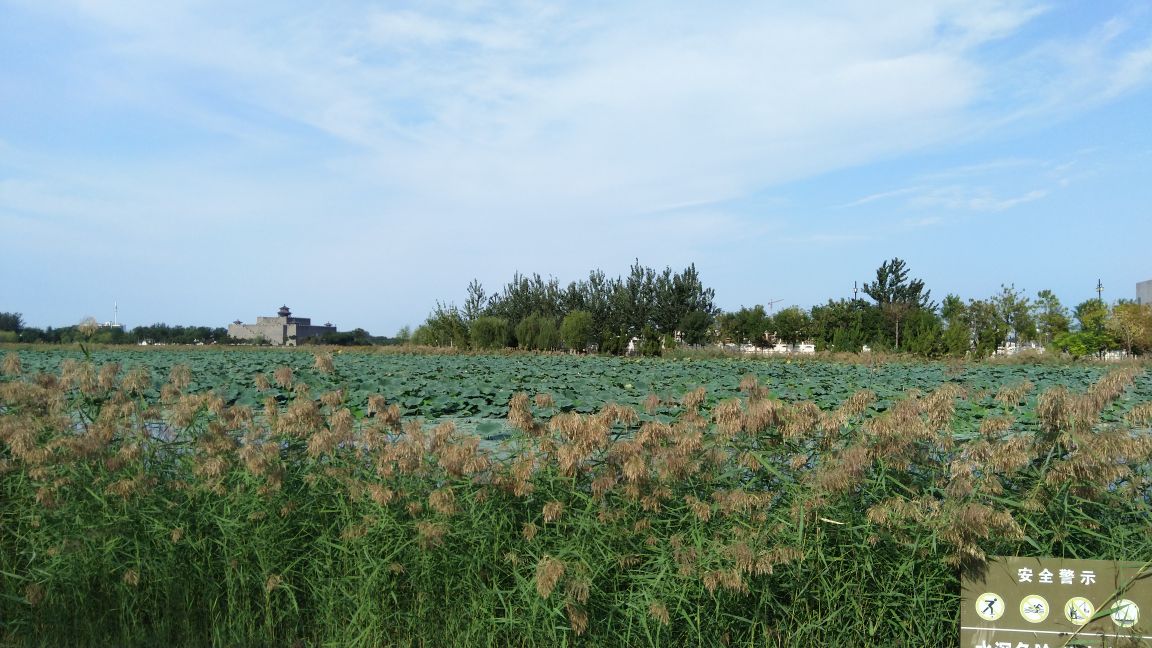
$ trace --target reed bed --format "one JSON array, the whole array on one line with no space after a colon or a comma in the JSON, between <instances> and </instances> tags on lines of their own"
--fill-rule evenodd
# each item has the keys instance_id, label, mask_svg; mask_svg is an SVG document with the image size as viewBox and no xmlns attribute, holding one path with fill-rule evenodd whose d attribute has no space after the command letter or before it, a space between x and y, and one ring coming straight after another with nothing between
<instances>
[{"instance_id":1,"label":"reed bed","mask_svg":"<svg viewBox=\"0 0 1152 648\"><path fill-rule=\"evenodd\" d=\"M1033 413L1022 411L1032 384L1007 385L994 395L999 410L974 429L956 410L971 395L952 383L927 393L912 391L879 415L869 410L876 396L863 389L833 408L777 400L751 375L742 381L740 394L704 411L705 391L693 390L671 404L655 396L644 405L676 413L664 423L610 402L591 415L559 411L548 394L516 394L508 405L508 422L521 433L495 449L445 423L406 419L386 395L373 397L365 413L354 414L340 390L315 393L286 366L253 378L269 395L262 408L227 405L212 394L188 393L188 367L173 367L157 401L143 397L154 379L145 368L124 372L115 363L67 362L58 373L25 375L15 354L7 356L0 388L0 645L23 646L643 646L948 645L957 642L959 575L995 554L1136 560L1152 555L1152 403L1137 404L1120 424L1100 417L1143 371L1129 367L1106 375L1083 393L1055 387L1038 395ZM314 370L332 371L331 358L320 353ZM1015 421L1034 416L1039 422L1024 434Z\"/></svg>"}]
</instances>

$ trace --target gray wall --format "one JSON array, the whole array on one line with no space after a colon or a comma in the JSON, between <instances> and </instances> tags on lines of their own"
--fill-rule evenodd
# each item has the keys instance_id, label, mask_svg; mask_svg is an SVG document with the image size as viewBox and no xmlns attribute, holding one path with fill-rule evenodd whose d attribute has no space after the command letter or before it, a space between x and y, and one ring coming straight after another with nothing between
<instances>
[{"instance_id":1,"label":"gray wall","mask_svg":"<svg viewBox=\"0 0 1152 648\"><path fill-rule=\"evenodd\" d=\"M1142 304L1152 304L1152 280L1149 280L1138 283L1136 287L1137 289L1137 301Z\"/></svg>"},{"instance_id":2,"label":"gray wall","mask_svg":"<svg viewBox=\"0 0 1152 648\"><path fill-rule=\"evenodd\" d=\"M284 345L293 346L309 338L337 332L336 326L316 326L310 325L310 318L301 318L257 317L257 324L231 324L228 328L228 334L235 339L255 340L262 337L274 346Z\"/></svg>"}]
</instances>

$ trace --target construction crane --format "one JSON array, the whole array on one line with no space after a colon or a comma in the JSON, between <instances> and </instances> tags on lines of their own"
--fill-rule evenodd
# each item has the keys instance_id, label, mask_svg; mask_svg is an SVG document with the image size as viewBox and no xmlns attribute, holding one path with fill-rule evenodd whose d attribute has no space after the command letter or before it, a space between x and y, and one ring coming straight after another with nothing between
<instances>
[{"instance_id":1,"label":"construction crane","mask_svg":"<svg viewBox=\"0 0 1152 648\"><path fill-rule=\"evenodd\" d=\"M783 301L783 299L779 299L775 300L771 300L766 303L768 310L771 311L774 304Z\"/></svg>"}]
</instances>

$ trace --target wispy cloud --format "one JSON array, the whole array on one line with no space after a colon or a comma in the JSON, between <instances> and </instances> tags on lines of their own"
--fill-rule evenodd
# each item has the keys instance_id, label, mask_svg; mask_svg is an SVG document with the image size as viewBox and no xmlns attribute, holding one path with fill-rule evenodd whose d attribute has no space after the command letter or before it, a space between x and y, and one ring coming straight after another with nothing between
<instances>
[{"instance_id":1,"label":"wispy cloud","mask_svg":"<svg viewBox=\"0 0 1152 648\"><path fill-rule=\"evenodd\" d=\"M878 236L873 234L857 233L845 233L815 232L780 236L776 241L783 244L799 245L838 246L843 244L864 242L877 240Z\"/></svg>"},{"instance_id":2,"label":"wispy cloud","mask_svg":"<svg viewBox=\"0 0 1152 648\"><path fill-rule=\"evenodd\" d=\"M890 202L898 204L903 210L933 212L928 216L907 217L903 222L906 226L919 227L942 224L946 221L938 211L943 210L961 212L1003 212L1018 206L1041 200L1067 186L1077 177L1080 160L1051 161L1038 159L1004 158L939 170L913 177L909 186L868 195L835 207L839 209L859 208L878 202Z\"/></svg>"},{"instance_id":3,"label":"wispy cloud","mask_svg":"<svg viewBox=\"0 0 1152 648\"><path fill-rule=\"evenodd\" d=\"M1055 9L1037 0L771 3L539 3L534 0L366 3L74 0L57 3L0 0L5 8L41 30L0 44L0 53L35 42L0 80L0 210L107 224L109 244L128 251L124 232L149 232L178 258L193 257L191 241L237 261L221 274L253 276L287 256L364 275L383 268L421 268L419 283L405 284L411 303L435 300L478 268L500 278L509 270L610 267L645 253L664 258L726 258L724 232L751 247L770 240L817 247L866 240L873 235L809 233L836 229L762 197L792 182L984 137L998 128L1059 118L1144 87L1152 73L1152 33L1130 14L1106 25L1015 42ZM861 199L838 198L841 217L897 204L909 227L926 227L951 212L1001 212L1053 196L1086 166L1061 167L1020 154L978 168L959 164L946 175L927 173L860 188ZM332 301L360 301L353 288L334 288ZM228 238L238 232L259 244Z\"/></svg>"},{"instance_id":4,"label":"wispy cloud","mask_svg":"<svg viewBox=\"0 0 1152 648\"><path fill-rule=\"evenodd\" d=\"M1027 121L1055 121L1110 101L1152 83L1152 28L1147 21L1147 9L1133 9L1129 6L1117 7L1118 15L1097 25L1089 25L1081 32L1042 40L1016 56L999 61L1000 73L991 78L990 88L1002 101L989 105L1000 114L989 114L987 128L1001 128Z\"/></svg>"},{"instance_id":5,"label":"wispy cloud","mask_svg":"<svg viewBox=\"0 0 1152 648\"><path fill-rule=\"evenodd\" d=\"M1018 195L1008 196L998 195L985 188L977 188L958 185L936 188L917 195L908 202L911 206L917 208L942 208L952 210L966 210L980 212L1001 212L1016 206L1042 199L1048 195L1048 191L1037 189Z\"/></svg>"},{"instance_id":6,"label":"wispy cloud","mask_svg":"<svg viewBox=\"0 0 1152 648\"><path fill-rule=\"evenodd\" d=\"M900 204L907 209L919 210L930 209L943 209L960 211L993 212L1004 211L1023 204L1043 199L1051 192L1047 189L1033 189L1017 195L1002 195L987 187L956 184L935 186L919 186L875 194L835 207L841 209L860 207L874 202L899 199ZM920 226L943 223L943 218L938 216L905 219L904 224Z\"/></svg>"},{"instance_id":7,"label":"wispy cloud","mask_svg":"<svg viewBox=\"0 0 1152 648\"><path fill-rule=\"evenodd\" d=\"M835 206L834 209L846 209L860 206L879 201L888 200L917 194L923 190L921 187L907 187L899 189L881 192L862 197L851 202Z\"/></svg>"},{"instance_id":8,"label":"wispy cloud","mask_svg":"<svg viewBox=\"0 0 1152 648\"><path fill-rule=\"evenodd\" d=\"M942 217L936 216L929 216L931 217L926 217L910 219L905 219L903 222L903 226L911 228L925 228L942 224L946 221Z\"/></svg>"},{"instance_id":9,"label":"wispy cloud","mask_svg":"<svg viewBox=\"0 0 1152 648\"><path fill-rule=\"evenodd\" d=\"M348 8L288 13L254 8L237 12L227 23L195 5L138 6L127 12L121 3L87 1L79 7L113 34L104 55L135 71L140 82L166 90L124 100L178 102L177 113L195 114L203 109L186 81L200 70L210 74L209 88L359 147L383 177L413 191L442 197L459 190L459 200L487 200L511 193L536 196L539 203L611 193L624 210L649 209L663 204L714 199L888 154L946 136L948 122L961 123L963 110L977 97L982 72L965 57L967 50L1011 31L1034 15L1037 7L1019 3L989 3L966 10L946 1L910 11L893 7L863 12L837 2L826 12L720 12L674 7L655 18L643 8L582 12L561 5L547 11L527 2L496 11L466 11L436 5L389 10Z\"/></svg>"}]
</instances>

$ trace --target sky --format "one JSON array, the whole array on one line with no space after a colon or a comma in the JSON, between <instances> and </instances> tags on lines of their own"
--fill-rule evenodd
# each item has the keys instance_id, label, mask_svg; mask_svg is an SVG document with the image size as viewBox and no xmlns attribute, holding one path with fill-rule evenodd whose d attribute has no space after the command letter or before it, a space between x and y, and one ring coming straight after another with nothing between
<instances>
[{"instance_id":1,"label":"sky","mask_svg":"<svg viewBox=\"0 0 1152 648\"><path fill-rule=\"evenodd\" d=\"M0 0L0 311L20 312L29 326L65 326L84 320L223 326L290 306L296 315L385 336L421 323L438 302L462 304L472 278L495 293L517 272L577 281L596 268L617 277L635 261L657 269L695 266L725 311L755 304L811 306L851 295L886 260L899 256L936 297L989 298L1007 284L1029 295L1048 288L1070 306L1095 296L1099 280L1106 300L1135 297L1135 284L1152 276L1152 5L1146 2L993 0L628 2L251 0L244 3L182 0Z\"/></svg>"}]
</instances>

